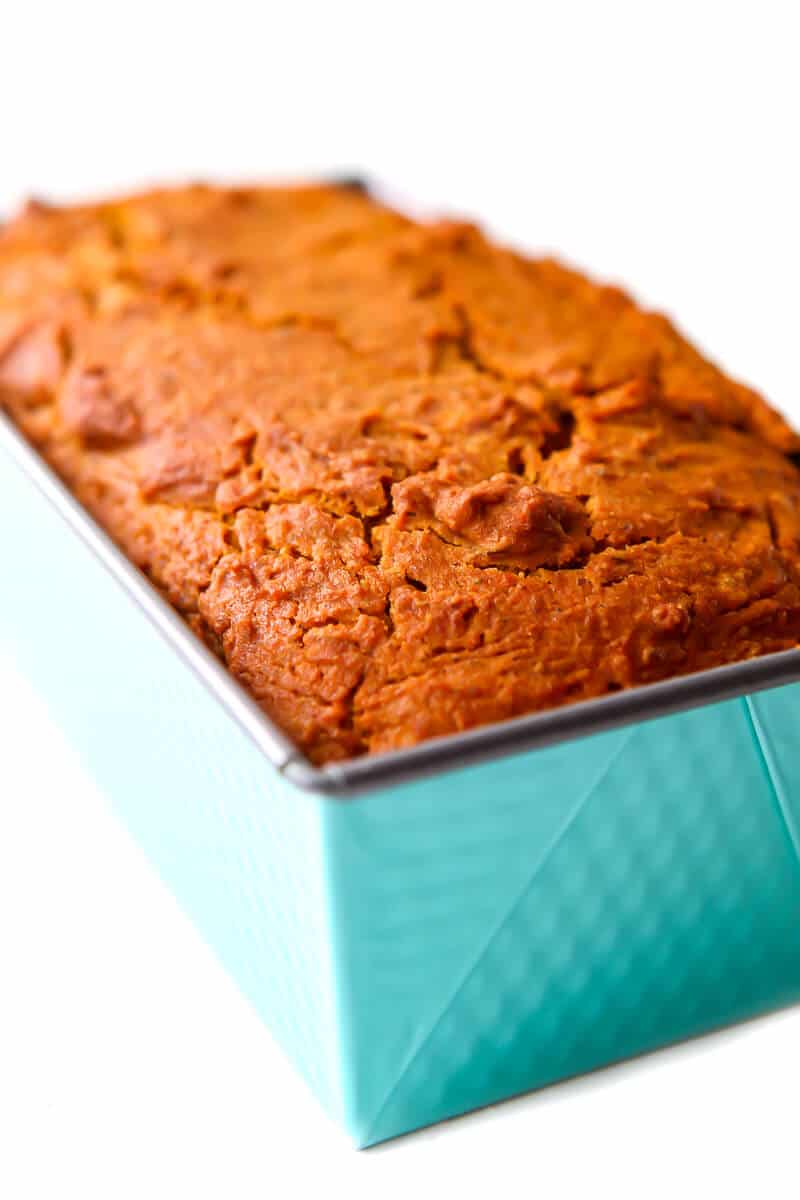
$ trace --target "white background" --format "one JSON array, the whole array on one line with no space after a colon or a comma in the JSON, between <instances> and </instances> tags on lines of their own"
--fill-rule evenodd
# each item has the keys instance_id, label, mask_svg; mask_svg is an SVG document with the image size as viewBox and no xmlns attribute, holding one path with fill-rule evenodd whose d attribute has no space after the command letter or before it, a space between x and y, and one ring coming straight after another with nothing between
<instances>
[{"instance_id":1,"label":"white background","mask_svg":"<svg viewBox=\"0 0 800 1200\"><path fill-rule=\"evenodd\" d=\"M9 212L28 193L66 199L165 179L300 176L365 171L423 212L460 211L525 248L553 250L595 273L626 283L647 303L669 311L708 352L800 420L797 362L800 265L798 154L800 108L794 4L557 4L296 4L35 4L3 7L0 76L0 212ZM1 658L0 790L0 1192L4 1197L202 1200L312 1195L394 1196L796 1196L797 1074L800 1063L800 1012L790 1012L357 1155L317 1110L236 991L111 816L27 683Z\"/></svg>"}]
</instances>

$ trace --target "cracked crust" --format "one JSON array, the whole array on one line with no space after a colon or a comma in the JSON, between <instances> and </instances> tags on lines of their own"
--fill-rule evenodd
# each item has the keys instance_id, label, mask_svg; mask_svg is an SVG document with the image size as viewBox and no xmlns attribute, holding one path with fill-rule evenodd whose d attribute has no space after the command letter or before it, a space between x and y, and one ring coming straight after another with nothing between
<instances>
[{"instance_id":1,"label":"cracked crust","mask_svg":"<svg viewBox=\"0 0 800 1200\"><path fill-rule=\"evenodd\" d=\"M799 644L800 631L800 439L762 399L709 364L661 317L551 261L531 261L492 244L464 223L415 224L349 186L289 189L178 189L85 208L32 207L0 233L0 401L71 488L279 724L318 762L411 744L428 737Z\"/></svg>"}]
</instances>

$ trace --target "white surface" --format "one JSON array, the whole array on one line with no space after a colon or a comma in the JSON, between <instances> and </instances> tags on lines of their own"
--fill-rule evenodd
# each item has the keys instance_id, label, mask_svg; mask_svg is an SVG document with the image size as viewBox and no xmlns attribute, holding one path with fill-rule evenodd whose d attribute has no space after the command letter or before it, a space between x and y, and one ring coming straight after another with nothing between
<instances>
[{"instance_id":1,"label":"white surface","mask_svg":"<svg viewBox=\"0 0 800 1200\"><path fill-rule=\"evenodd\" d=\"M553 249L597 273L624 281L648 302L677 314L685 329L733 372L756 384L800 421L796 364L800 194L796 144L800 98L792 4L536 5L241 5L172 5L28 4L4 15L0 211L9 211L26 193L76 197L160 178L295 175L364 171L400 190L424 210L461 210L525 247ZM796 1195L797 1065L800 1060L800 1011L791 1012L357 1155L328 1124L107 809L25 682L0 660L2 791L0 810L0 935L5 973L0 992L0 1194L14 1200L80 1196L84 1200L289 1197L322 1193L361 1196L553 1196Z\"/></svg>"}]
</instances>

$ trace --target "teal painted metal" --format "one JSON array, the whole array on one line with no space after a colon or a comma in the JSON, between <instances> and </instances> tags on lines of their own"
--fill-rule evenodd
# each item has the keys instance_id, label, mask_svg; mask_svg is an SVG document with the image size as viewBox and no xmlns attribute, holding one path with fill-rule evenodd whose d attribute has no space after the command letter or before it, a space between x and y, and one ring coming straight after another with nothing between
<instances>
[{"instance_id":1,"label":"teal painted metal","mask_svg":"<svg viewBox=\"0 0 800 1200\"><path fill-rule=\"evenodd\" d=\"M0 518L5 560L15 566L14 585L0 592L0 638L46 701L129 829L324 1105L362 1146L544 1084L800 999L800 756L796 751L800 692L797 684L451 772L343 802L300 791L284 780L156 633L16 469L4 463L0 475Z\"/></svg>"},{"instance_id":2,"label":"teal painted metal","mask_svg":"<svg viewBox=\"0 0 800 1200\"><path fill-rule=\"evenodd\" d=\"M344 977L349 987L350 1041L365 1052L352 1054L350 1121L364 1144L737 1020L800 997L800 864L772 778L754 739L746 700L736 700L494 764L446 779L336 810L330 816ZM800 689L796 685L765 697L789 723L800 702ZM790 758L780 758L795 815L800 798L800 777Z\"/></svg>"}]
</instances>

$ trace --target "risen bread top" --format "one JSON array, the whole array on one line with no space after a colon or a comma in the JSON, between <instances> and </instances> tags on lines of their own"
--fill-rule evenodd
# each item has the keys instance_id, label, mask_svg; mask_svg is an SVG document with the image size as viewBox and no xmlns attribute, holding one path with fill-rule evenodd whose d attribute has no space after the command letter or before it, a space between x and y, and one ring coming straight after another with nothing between
<instances>
[{"instance_id":1,"label":"risen bread top","mask_svg":"<svg viewBox=\"0 0 800 1200\"><path fill-rule=\"evenodd\" d=\"M644 312L619 290L598 285L552 261L532 261L495 245L464 223L416 224L349 187L283 189L190 187L83 208L32 206L0 234L0 402L92 513L180 611L271 716L317 762L410 745L422 739L799 644L800 635L800 439L762 399L706 362L660 315Z\"/></svg>"}]
</instances>

